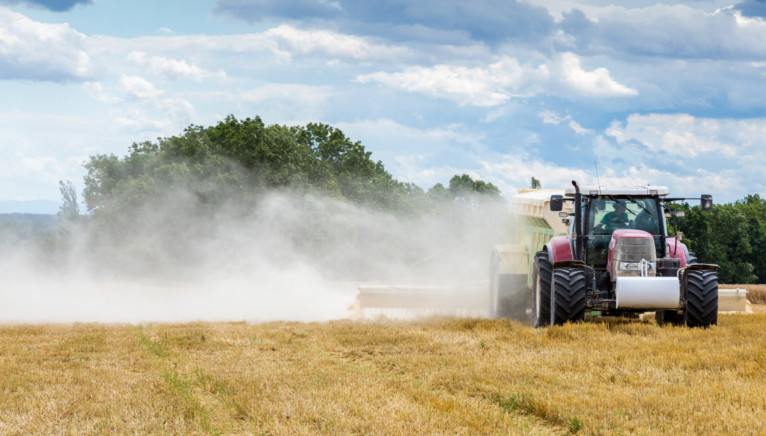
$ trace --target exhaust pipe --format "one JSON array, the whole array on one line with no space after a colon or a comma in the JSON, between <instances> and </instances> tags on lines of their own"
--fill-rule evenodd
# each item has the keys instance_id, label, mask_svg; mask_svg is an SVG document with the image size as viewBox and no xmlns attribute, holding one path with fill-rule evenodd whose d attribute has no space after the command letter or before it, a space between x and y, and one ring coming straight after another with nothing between
<instances>
[{"instance_id":1,"label":"exhaust pipe","mask_svg":"<svg viewBox=\"0 0 766 436\"><path fill-rule=\"evenodd\" d=\"M574 216L575 218L574 229L576 233L575 241L574 260L578 260L581 261L585 259L582 253L583 224L582 221L582 197L580 189L576 181L571 181L575 189L574 204Z\"/></svg>"}]
</instances>

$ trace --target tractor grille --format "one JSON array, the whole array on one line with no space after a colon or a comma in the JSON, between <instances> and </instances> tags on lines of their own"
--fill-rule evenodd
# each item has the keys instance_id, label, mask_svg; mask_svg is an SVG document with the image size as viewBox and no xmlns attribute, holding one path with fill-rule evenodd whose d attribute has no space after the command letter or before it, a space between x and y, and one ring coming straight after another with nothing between
<instances>
[{"instance_id":1,"label":"tractor grille","mask_svg":"<svg viewBox=\"0 0 766 436\"><path fill-rule=\"evenodd\" d=\"M654 241L650 238L622 238L616 242L613 260L613 266L615 270L615 276L656 276L656 255Z\"/></svg>"}]
</instances>

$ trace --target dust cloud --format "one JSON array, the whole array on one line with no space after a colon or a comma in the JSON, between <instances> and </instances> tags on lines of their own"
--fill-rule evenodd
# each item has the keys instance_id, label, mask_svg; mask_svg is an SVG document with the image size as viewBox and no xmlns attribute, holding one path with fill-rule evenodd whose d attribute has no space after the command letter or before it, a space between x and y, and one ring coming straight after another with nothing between
<instances>
[{"instance_id":1,"label":"dust cloud","mask_svg":"<svg viewBox=\"0 0 766 436\"><path fill-rule=\"evenodd\" d=\"M358 285L378 283L456 285L474 289L486 283L492 245L502 243L508 229L506 205L502 202L478 205L449 200L421 214L390 214L322 195L284 191L265 192L246 205L226 202L212 211L201 212L191 193L179 188L171 194L145 202L109 219L87 219L77 223L61 223L52 235L32 243L22 238L0 240L0 323L63 323L86 322L117 323L216 321L324 321L352 316Z\"/></svg>"}]
</instances>

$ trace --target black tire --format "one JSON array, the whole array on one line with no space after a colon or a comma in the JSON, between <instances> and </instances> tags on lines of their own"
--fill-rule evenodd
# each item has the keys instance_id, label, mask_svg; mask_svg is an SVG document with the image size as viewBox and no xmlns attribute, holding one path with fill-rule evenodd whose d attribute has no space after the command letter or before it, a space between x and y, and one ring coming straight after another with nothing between
<instances>
[{"instance_id":1,"label":"black tire","mask_svg":"<svg viewBox=\"0 0 766 436\"><path fill-rule=\"evenodd\" d=\"M548 325L550 320L550 302L552 274L552 266L545 251L540 251L535 254L535 260L533 272L531 303L530 323L535 327L542 327Z\"/></svg>"},{"instance_id":2,"label":"black tire","mask_svg":"<svg viewBox=\"0 0 766 436\"><path fill-rule=\"evenodd\" d=\"M695 254L695 253L690 252L688 253L687 264L691 265L692 264L697 264L698 262L698 260Z\"/></svg>"},{"instance_id":3,"label":"black tire","mask_svg":"<svg viewBox=\"0 0 766 436\"><path fill-rule=\"evenodd\" d=\"M685 322L688 327L706 327L717 324L718 306L718 279L717 272L713 270L692 270L685 273L686 281L686 295L687 305L684 316Z\"/></svg>"},{"instance_id":4,"label":"black tire","mask_svg":"<svg viewBox=\"0 0 766 436\"><path fill-rule=\"evenodd\" d=\"M662 326L666 324L671 325L679 326L685 323L683 315L674 310L659 310L655 312L655 318L658 325Z\"/></svg>"},{"instance_id":5,"label":"black tire","mask_svg":"<svg viewBox=\"0 0 766 436\"><path fill-rule=\"evenodd\" d=\"M551 298L550 325L561 325L567 322L576 322L584 319L586 298L586 286L585 271L579 268L556 268L553 272L553 285Z\"/></svg>"},{"instance_id":6,"label":"black tire","mask_svg":"<svg viewBox=\"0 0 766 436\"><path fill-rule=\"evenodd\" d=\"M498 319L499 279L499 261L497 253L493 252L490 264L488 298L488 304L489 318Z\"/></svg>"},{"instance_id":7,"label":"black tire","mask_svg":"<svg viewBox=\"0 0 766 436\"><path fill-rule=\"evenodd\" d=\"M527 274L500 274L500 268L498 254L494 253L491 261L489 295L489 309L490 317L495 319L504 318L508 318L522 321L526 321L526 305L527 295L529 291L527 287Z\"/></svg>"}]
</instances>

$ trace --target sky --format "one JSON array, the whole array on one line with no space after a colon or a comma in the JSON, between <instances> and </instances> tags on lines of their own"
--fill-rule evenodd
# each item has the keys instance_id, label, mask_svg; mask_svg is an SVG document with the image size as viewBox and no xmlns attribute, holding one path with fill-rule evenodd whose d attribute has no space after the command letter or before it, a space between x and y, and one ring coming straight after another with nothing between
<instances>
[{"instance_id":1,"label":"sky","mask_svg":"<svg viewBox=\"0 0 766 436\"><path fill-rule=\"evenodd\" d=\"M758 0L615 1L603 0L367 0L0 0L0 201L61 200L58 181L71 181L81 193L86 160L97 153L124 156L132 143L179 135L190 124L210 126L230 115L241 118L260 116L266 124L303 125L313 121L330 124L365 146L397 179L427 188L464 173L497 185L508 198L536 177L544 188L565 188L571 181L604 186L667 185L675 197L711 193L719 204L766 191L766 2Z\"/></svg>"}]
</instances>

